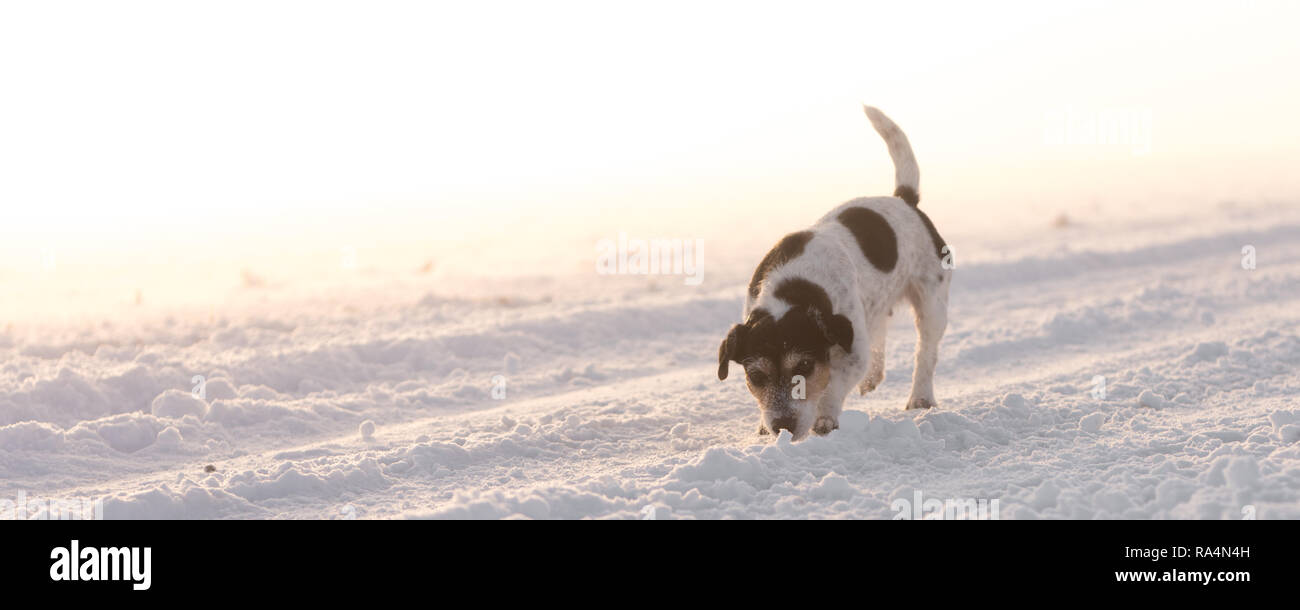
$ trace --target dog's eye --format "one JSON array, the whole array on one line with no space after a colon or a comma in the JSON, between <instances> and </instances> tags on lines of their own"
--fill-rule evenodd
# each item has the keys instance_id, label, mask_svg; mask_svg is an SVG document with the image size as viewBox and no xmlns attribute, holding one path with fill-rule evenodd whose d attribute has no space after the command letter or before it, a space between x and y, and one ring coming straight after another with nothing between
<instances>
[{"instance_id":1,"label":"dog's eye","mask_svg":"<svg viewBox=\"0 0 1300 610\"><path fill-rule=\"evenodd\" d=\"M765 384L767 380L767 376L763 373L759 371L755 371L751 372L748 372L748 378L752 384L761 386Z\"/></svg>"},{"instance_id":2,"label":"dog's eye","mask_svg":"<svg viewBox=\"0 0 1300 610\"><path fill-rule=\"evenodd\" d=\"M801 359L796 365L793 370L794 375L799 375L808 376L812 371L814 364L811 359Z\"/></svg>"}]
</instances>

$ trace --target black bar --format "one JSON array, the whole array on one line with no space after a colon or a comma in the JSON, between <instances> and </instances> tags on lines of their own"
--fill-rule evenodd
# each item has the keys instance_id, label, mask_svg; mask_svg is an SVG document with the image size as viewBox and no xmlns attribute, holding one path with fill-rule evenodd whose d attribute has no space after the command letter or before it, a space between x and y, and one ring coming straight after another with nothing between
<instances>
[{"instance_id":1,"label":"black bar","mask_svg":"<svg viewBox=\"0 0 1300 610\"><path fill-rule=\"evenodd\" d=\"M632 586L642 582L717 581L729 587L846 587L868 582L903 588L928 598L967 591L1050 590L1118 596L1242 596L1283 590L1294 581L1297 522L1242 521L1236 522L772 522L397 522L339 521L285 522L176 522L53 521L0 524L7 545L0 564L7 593L22 590L50 599L81 595L130 601L218 590L227 595L265 591L314 597L364 593L380 585L386 593L422 594L439 587L459 587L485 579L504 584L493 596L520 594L532 587L578 586L572 579ZM150 588L134 591L131 581L52 581L52 549L69 546L74 539L80 547L150 547L151 560ZM1154 574L1157 582L1124 582L1118 574ZM1210 573L1215 581L1205 583L1184 580L1194 573ZM1196 556L1198 547L1218 554Z\"/></svg>"}]
</instances>

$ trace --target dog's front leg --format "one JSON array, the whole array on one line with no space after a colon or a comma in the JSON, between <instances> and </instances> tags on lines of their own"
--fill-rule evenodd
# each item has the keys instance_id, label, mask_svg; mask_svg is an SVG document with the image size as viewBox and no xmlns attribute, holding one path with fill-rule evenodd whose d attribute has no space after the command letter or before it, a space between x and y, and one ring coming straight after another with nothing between
<instances>
[{"instance_id":1,"label":"dog's front leg","mask_svg":"<svg viewBox=\"0 0 1300 610\"><path fill-rule=\"evenodd\" d=\"M813 432L819 435L825 435L838 428L838 420L842 412L844 400L866 372L867 359L850 353L841 361L832 374L832 380L817 405Z\"/></svg>"}]
</instances>

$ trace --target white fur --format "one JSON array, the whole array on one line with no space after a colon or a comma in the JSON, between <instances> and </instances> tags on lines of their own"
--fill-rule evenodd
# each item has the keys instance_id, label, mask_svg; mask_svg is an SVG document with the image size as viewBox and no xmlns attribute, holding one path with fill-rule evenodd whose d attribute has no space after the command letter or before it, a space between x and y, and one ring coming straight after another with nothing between
<instances>
[{"instance_id":1,"label":"white fur","mask_svg":"<svg viewBox=\"0 0 1300 610\"><path fill-rule=\"evenodd\" d=\"M751 311L761 306L779 320L791 306L774 295L775 289L786 278L801 277L821 285L831 300L834 314L845 315L853 325L854 337L850 353L835 345L830 350L831 379L821 401L814 405L796 400L798 419L794 436L802 439L814 426L824 433L837 425L845 398L855 386L864 394L883 382L886 322L896 304L906 298L913 308L919 338L911 394L906 408L926 408L936 404L933 387L938 345L946 326L946 316L951 270L942 266L933 241L917 210L896 196L857 198L834 208L809 229L814 233L801 254L769 272L757 298L747 298L742 317L747 320ZM866 259L852 233L836 219L841 212L852 207L865 207L881 215L895 232L899 257L892 271L882 272ZM864 107L877 130L885 139L895 162L897 183L919 192L919 172L906 137L899 128L876 108Z\"/></svg>"},{"instance_id":2,"label":"white fur","mask_svg":"<svg viewBox=\"0 0 1300 610\"><path fill-rule=\"evenodd\" d=\"M896 186L907 186L919 195L919 168L907 137L895 123L875 107L864 105L864 110L876 131L885 141L895 167L896 181Z\"/></svg>"}]
</instances>

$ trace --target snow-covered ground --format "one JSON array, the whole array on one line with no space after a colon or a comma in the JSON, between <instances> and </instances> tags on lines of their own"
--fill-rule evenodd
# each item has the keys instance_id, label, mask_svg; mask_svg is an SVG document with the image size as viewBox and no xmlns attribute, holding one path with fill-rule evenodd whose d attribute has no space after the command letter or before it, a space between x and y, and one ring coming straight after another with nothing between
<instances>
[{"instance_id":1,"label":"snow-covered ground","mask_svg":"<svg viewBox=\"0 0 1300 610\"><path fill-rule=\"evenodd\" d=\"M935 218L958 254L948 332L943 342L936 385L938 409L904 412L914 342L909 316L894 316L884 385L869 396L851 396L838 432L801 442L756 435L756 410L740 379L716 380L716 344L739 315L744 281L782 226L741 247L709 250L704 284L686 287L679 277L610 277L582 271L474 281L411 271L357 273L303 287L250 275L231 283L222 306L131 313L132 305L63 322L12 320L0 332L0 501L101 499L105 518L877 518L893 518L917 500L996 500L1000 518L1300 518L1300 209L1290 205L1222 206L1191 212L1121 219L1074 218L1058 228L1045 218L1027 229L973 232ZM1245 246L1254 247L1256 269L1241 267Z\"/></svg>"}]
</instances>

